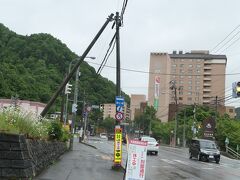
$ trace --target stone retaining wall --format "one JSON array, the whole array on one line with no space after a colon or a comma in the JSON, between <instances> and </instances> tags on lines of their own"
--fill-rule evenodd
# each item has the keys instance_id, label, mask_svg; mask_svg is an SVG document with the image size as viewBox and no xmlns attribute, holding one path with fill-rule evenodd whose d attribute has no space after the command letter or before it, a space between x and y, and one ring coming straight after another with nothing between
<instances>
[{"instance_id":1,"label":"stone retaining wall","mask_svg":"<svg viewBox=\"0 0 240 180\"><path fill-rule=\"evenodd\" d=\"M10 134L0 133L0 180L4 179L28 180L38 174L52 163L58 159L60 155L64 153L67 149L66 144L62 142L53 142L38 140L27 139L22 135L14 135Z\"/></svg>"}]
</instances>

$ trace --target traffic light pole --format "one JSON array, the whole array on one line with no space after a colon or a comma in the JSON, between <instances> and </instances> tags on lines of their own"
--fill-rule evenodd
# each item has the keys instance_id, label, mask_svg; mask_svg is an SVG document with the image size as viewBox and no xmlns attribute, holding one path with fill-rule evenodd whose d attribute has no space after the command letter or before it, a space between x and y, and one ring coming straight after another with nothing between
<instances>
[{"instance_id":1,"label":"traffic light pole","mask_svg":"<svg viewBox=\"0 0 240 180\"><path fill-rule=\"evenodd\" d=\"M71 133L72 135L70 141L70 149L73 150L74 133L75 131L75 123L77 119L77 113L75 109L72 113L73 113L73 115L71 127ZM74 100L73 104L77 105L78 95L78 89L79 75L79 71L80 67L78 67L76 73L75 81L74 96Z\"/></svg>"}]
</instances>

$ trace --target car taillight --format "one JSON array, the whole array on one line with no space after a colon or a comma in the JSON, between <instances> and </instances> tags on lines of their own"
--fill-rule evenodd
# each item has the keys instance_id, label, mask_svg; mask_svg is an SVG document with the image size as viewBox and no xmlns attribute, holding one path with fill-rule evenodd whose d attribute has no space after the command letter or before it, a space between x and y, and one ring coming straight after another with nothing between
<instances>
[{"instance_id":1,"label":"car taillight","mask_svg":"<svg viewBox=\"0 0 240 180\"><path fill-rule=\"evenodd\" d=\"M159 144L156 144L156 146L159 146Z\"/></svg>"}]
</instances>

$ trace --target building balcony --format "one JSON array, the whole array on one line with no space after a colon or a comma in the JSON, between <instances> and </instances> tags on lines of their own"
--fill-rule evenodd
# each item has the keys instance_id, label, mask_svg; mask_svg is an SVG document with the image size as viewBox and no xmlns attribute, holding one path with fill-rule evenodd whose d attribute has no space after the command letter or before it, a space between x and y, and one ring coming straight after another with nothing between
<instances>
[{"instance_id":1,"label":"building balcony","mask_svg":"<svg viewBox=\"0 0 240 180\"><path fill-rule=\"evenodd\" d=\"M209 83L204 82L203 86L206 87L210 87L212 85Z\"/></svg>"},{"instance_id":2,"label":"building balcony","mask_svg":"<svg viewBox=\"0 0 240 180\"><path fill-rule=\"evenodd\" d=\"M211 71L204 71L204 75L211 75Z\"/></svg>"},{"instance_id":3,"label":"building balcony","mask_svg":"<svg viewBox=\"0 0 240 180\"><path fill-rule=\"evenodd\" d=\"M203 94L203 98L206 100L210 100L208 99L211 98L211 94L210 93L208 94L204 93L206 94Z\"/></svg>"},{"instance_id":4,"label":"building balcony","mask_svg":"<svg viewBox=\"0 0 240 180\"><path fill-rule=\"evenodd\" d=\"M207 60L205 60L204 62L204 66L206 64L212 64L212 62Z\"/></svg>"},{"instance_id":5,"label":"building balcony","mask_svg":"<svg viewBox=\"0 0 240 180\"><path fill-rule=\"evenodd\" d=\"M211 70L212 69L211 66L204 66L204 70Z\"/></svg>"},{"instance_id":6,"label":"building balcony","mask_svg":"<svg viewBox=\"0 0 240 180\"><path fill-rule=\"evenodd\" d=\"M203 92L211 92L211 89L209 88L205 88L204 87Z\"/></svg>"}]
</instances>

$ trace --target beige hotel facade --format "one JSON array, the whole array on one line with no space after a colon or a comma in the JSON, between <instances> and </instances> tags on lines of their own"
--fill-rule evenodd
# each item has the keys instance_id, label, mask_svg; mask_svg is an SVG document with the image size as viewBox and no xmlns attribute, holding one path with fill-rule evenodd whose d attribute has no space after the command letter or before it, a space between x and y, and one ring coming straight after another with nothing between
<instances>
[{"instance_id":1,"label":"beige hotel facade","mask_svg":"<svg viewBox=\"0 0 240 180\"><path fill-rule=\"evenodd\" d=\"M161 119L163 123L168 121L169 108L169 104L173 104L175 102L174 97L174 92L170 88L170 81L175 81L177 89L177 98L178 104L190 105L195 103L198 104L209 104L214 101L214 97L218 96L220 98L225 97L225 74L227 59L226 55L217 55L209 54L209 51L197 50L199 51L192 51L188 53L184 53L181 51L178 52L174 51L170 54L166 53L151 53L150 58L148 94L148 101L149 105L154 107L157 111L157 117Z\"/></svg>"}]
</instances>

